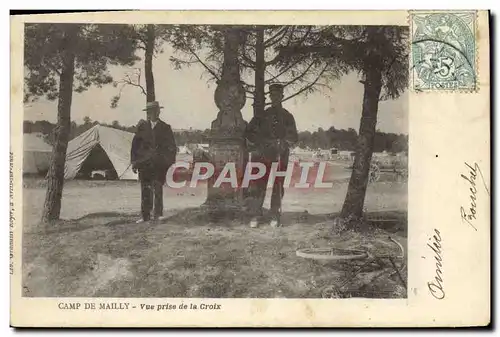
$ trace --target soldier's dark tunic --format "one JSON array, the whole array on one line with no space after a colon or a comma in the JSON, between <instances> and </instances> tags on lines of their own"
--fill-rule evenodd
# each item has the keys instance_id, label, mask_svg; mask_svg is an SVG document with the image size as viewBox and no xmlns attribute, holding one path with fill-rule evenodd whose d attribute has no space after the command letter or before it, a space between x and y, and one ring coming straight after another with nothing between
<instances>
[{"instance_id":1,"label":"soldier's dark tunic","mask_svg":"<svg viewBox=\"0 0 500 337\"><path fill-rule=\"evenodd\" d=\"M131 164L138 169L139 177L141 184L141 210L144 221L149 221L154 197L154 217L158 217L163 215L163 185L165 184L166 176L169 167L175 163L177 149L171 126L158 119L154 129L149 121L141 120L138 125L137 130L132 142L131 153Z\"/></svg>"},{"instance_id":2,"label":"soldier's dark tunic","mask_svg":"<svg viewBox=\"0 0 500 337\"><path fill-rule=\"evenodd\" d=\"M250 161L263 163L266 167L266 173L263 178L251 182L247 195L247 210L255 216L262 216L262 207L264 200L272 163L278 161L278 154L280 157L280 161L278 171L286 171L288 166L289 150L287 141L293 144L298 141L298 134L294 117L285 109L281 107L270 107L261 114L254 117L247 126L245 133L245 137L250 143L250 152L251 156ZM271 201L271 213L276 217L281 206L281 200L284 195L283 182L284 184L284 177L276 177L273 187ZM278 148L278 140L280 140L280 148Z\"/></svg>"}]
</instances>

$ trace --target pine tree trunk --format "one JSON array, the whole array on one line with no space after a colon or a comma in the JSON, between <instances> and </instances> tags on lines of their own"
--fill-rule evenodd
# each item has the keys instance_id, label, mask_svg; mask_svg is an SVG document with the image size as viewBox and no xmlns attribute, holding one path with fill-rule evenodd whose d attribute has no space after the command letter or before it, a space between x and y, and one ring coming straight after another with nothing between
<instances>
[{"instance_id":1,"label":"pine tree trunk","mask_svg":"<svg viewBox=\"0 0 500 337\"><path fill-rule=\"evenodd\" d=\"M76 30L69 28L65 35L63 42L62 52L63 62L60 78L58 106L58 118L55 130L55 142L53 147L52 156L47 178L47 189L42 216L42 222L47 223L59 219L60 215L62 194L63 189L66 154L71 126L71 110L75 64L75 53L72 45L77 37Z\"/></svg>"},{"instance_id":2,"label":"pine tree trunk","mask_svg":"<svg viewBox=\"0 0 500 337\"><path fill-rule=\"evenodd\" d=\"M255 81L254 104L254 116L264 111L265 107L265 68L266 68L264 51L265 53L264 38L264 28L258 28L256 32L256 52L255 75Z\"/></svg>"},{"instance_id":3,"label":"pine tree trunk","mask_svg":"<svg viewBox=\"0 0 500 337\"><path fill-rule=\"evenodd\" d=\"M361 121L360 125L358 141L352 174L350 180L347 193L340 216L346 220L348 217L359 218L363 215L363 208L368 181L371 160L373 151L377 120L378 106L382 83L381 74L381 70L371 64L366 73L366 78L364 84L364 92Z\"/></svg>"},{"instance_id":4,"label":"pine tree trunk","mask_svg":"<svg viewBox=\"0 0 500 337\"><path fill-rule=\"evenodd\" d=\"M148 25L147 28L146 40L145 61L145 72L146 84L147 102L155 101L155 91L153 71L153 60L155 41L155 29L154 25Z\"/></svg>"}]
</instances>

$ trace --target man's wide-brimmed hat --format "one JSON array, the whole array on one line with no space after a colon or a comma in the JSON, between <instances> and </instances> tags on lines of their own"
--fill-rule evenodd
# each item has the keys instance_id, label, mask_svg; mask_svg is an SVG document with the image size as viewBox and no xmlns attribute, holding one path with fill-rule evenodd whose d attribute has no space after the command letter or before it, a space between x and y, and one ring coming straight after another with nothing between
<instances>
[{"instance_id":1,"label":"man's wide-brimmed hat","mask_svg":"<svg viewBox=\"0 0 500 337\"><path fill-rule=\"evenodd\" d=\"M141 111L146 111L152 109L157 109L155 108L161 109L165 107L159 105L158 101L150 101L152 102L147 102L146 107L146 108Z\"/></svg>"}]
</instances>

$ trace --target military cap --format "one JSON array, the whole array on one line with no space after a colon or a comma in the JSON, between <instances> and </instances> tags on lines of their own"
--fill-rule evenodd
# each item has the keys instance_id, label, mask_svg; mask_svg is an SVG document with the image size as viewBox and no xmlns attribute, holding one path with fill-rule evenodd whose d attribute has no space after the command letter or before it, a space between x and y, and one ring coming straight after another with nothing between
<instances>
[{"instance_id":1,"label":"military cap","mask_svg":"<svg viewBox=\"0 0 500 337\"><path fill-rule=\"evenodd\" d=\"M282 92L284 89L284 88L283 84L279 83L274 83L269 85L269 91L273 91L277 90Z\"/></svg>"}]
</instances>

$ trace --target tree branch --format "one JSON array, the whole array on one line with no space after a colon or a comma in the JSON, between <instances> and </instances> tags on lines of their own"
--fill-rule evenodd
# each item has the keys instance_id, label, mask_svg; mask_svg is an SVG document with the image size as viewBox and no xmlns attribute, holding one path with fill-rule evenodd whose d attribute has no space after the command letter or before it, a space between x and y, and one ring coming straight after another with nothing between
<instances>
[{"instance_id":1,"label":"tree branch","mask_svg":"<svg viewBox=\"0 0 500 337\"><path fill-rule=\"evenodd\" d=\"M294 41L294 43L298 45L302 45L306 40L310 33L313 27L309 26L305 34L298 41ZM292 34L291 34L288 42L287 45L288 47L291 43L292 39ZM292 32L293 34L293 31Z\"/></svg>"},{"instance_id":2,"label":"tree branch","mask_svg":"<svg viewBox=\"0 0 500 337\"><path fill-rule=\"evenodd\" d=\"M125 86L129 84L130 83L123 82L125 81L120 81L120 83L122 83L119 90L118 95L114 96L111 101L111 108L116 108L121 98L121 95Z\"/></svg>"},{"instance_id":3,"label":"tree branch","mask_svg":"<svg viewBox=\"0 0 500 337\"><path fill-rule=\"evenodd\" d=\"M266 66L273 65L277 63L283 59L283 55L281 51L281 49L276 56L272 59L271 60L266 62ZM308 26L308 29L304 36L297 42L295 43L299 46L301 46L306 39L310 32L312 28ZM288 48L290 45L292 40L293 34L295 31L295 27L292 27L291 31L290 32L290 36L284 48ZM282 40L277 40L275 44L280 41ZM268 47L273 45L264 45Z\"/></svg>"},{"instance_id":4,"label":"tree branch","mask_svg":"<svg viewBox=\"0 0 500 337\"><path fill-rule=\"evenodd\" d=\"M61 73L57 67L53 65L50 61L46 60L45 61L47 62L43 62L51 69L59 76L61 75Z\"/></svg>"},{"instance_id":5,"label":"tree branch","mask_svg":"<svg viewBox=\"0 0 500 337\"><path fill-rule=\"evenodd\" d=\"M146 92L143 86L139 84L131 82L132 81L123 81L122 83L140 88L143 94L146 95Z\"/></svg>"},{"instance_id":6,"label":"tree branch","mask_svg":"<svg viewBox=\"0 0 500 337\"><path fill-rule=\"evenodd\" d=\"M275 80L287 72L292 68L298 64L303 61L308 57L306 56L304 56L302 57L296 61L287 66L286 68L276 75L275 75L268 73L273 77L265 82L271 82Z\"/></svg>"},{"instance_id":7,"label":"tree branch","mask_svg":"<svg viewBox=\"0 0 500 337\"><path fill-rule=\"evenodd\" d=\"M220 80L219 76L199 58L199 56L189 47L187 47L190 52L204 68L218 81Z\"/></svg>"},{"instance_id":8,"label":"tree branch","mask_svg":"<svg viewBox=\"0 0 500 337\"><path fill-rule=\"evenodd\" d=\"M277 33L268 39L264 41L264 47L266 48L276 44L278 42L287 34L289 27L290 26L286 26L282 28L277 32ZM295 28L292 25L291 30L292 35Z\"/></svg>"},{"instance_id":9,"label":"tree branch","mask_svg":"<svg viewBox=\"0 0 500 337\"><path fill-rule=\"evenodd\" d=\"M293 94L282 100L282 102L284 102L294 97L299 95L305 91L308 90L317 84L318 81L321 77L328 67L328 65L326 65L320 73L315 79L315 80L310 83L302 88L302 89Z\"/></svg>"},{"instance_id":10,"label":"tree branch","mask_svg":"<svg viewBox=\"0 0 500 337\"><path fill-rule=\"evenodd\" d=\"M116 83L123 83L123 85L120 91L120 96L124 86L127 85L129 85L140 88L143 94L146 95L147 95L146 91L142 85L140 83L141 73L141 69L139 68L135 68L136 71L137 69L137 82L134 82L131 78L129 74L126 74L125 79L122 80Z\"/></svg>"},{"instance_id":11,"label":"tree branch","mask_svg":"<svg viewBox=\"0 0 500 337\"><path fill-rule=\"evenodd\" d=\"M282 58L282 57L281 53L278 53L274 58L269 61L266 61L265 64L266 67L269 66L273 65L279 62Z\"/></svg>"},{"instance_id":12,"label":"tree branch","mask_svg":"<svg viewBox=\"0 0 500 337\"><path fill-rule=\"evenodd\" d=\"M337 52L349 55L353 54L355 50L361 50L365 48L365 43L353 42L353 40L349 40L333 37L331 37L329 42L333 44L327 45L309 45L311 46L298 45L286 46L279 48L279 55L281 55L283 60L290 57L301 55L310 55L315 54L319 56L326 57L332 57L332 54Z\"/></svg>"},{"instance_id":13,"label":"tree branch","mask_svg":"<svg viewBox=\"0 0 500 337\"><path fill-rule=\"evenodd\" d=\"M307 74L314 64L314 62L311 62L311 63L302 73L291 80L283 84L285 86L291 85L292 84L304 77ZM326 68L328 65L324 67ZM325 70L321 71L324 72L324 71Z\"/></svg>"},{"instance_id":14,"label":"tree branch","mask_svg":"<svg viewBox=\"0 0 500 337\"><path fill-rule=\"evenodd\" d=\"M137 33L137 40L139 41L138 46L141 50L142 49L146 50L147 41L146 38L139 33Z\"/></svg>"},{"instance_id":15,"label":"tree branch","mask_svg":"<svg viewBox=\"0 0 500 337\"><path fill-rule=\"evenodd\" d=\"M242 67L252 69L252 72L255 68L255 66L253 66L245 62L244 60L240 59L239 62L240 60L240 64Z\"/></svg>"},{"instance_id":16,"label":"tree branch","mask_svg":"<svg viewBox=\"0 0 500 337\"><path fill-rule=\"evenodd\" d=\"M256 62L251 59L244 51L242 54L241 52L241 57L243 61L248 62L245 65L245 66L250 68L254 68L256 64Z\"/></svg>"},{"instance_id":17,"label":"tree branch","mask_svg":"<svg viewBox=\"0 0 500 337\"><path fill-rule=\"evenodd\" d=\"M193 64L201 63L197 60L195 60L187 61L183 60L182 63L190 65Z\"/></svg>"},{"instance_id":18,"label":"tree branch","mask_svg":"<svg viewBox=\"0 0 500 337\"><path fill-rule=\"evenodd\" d=\"M242 79L241 78L241 82L246 93L247 93L253 96L254 94L254 90L255 86L250 84L246 82ZM249 98L248 96L247 98Z\"/></svg>"}]
</instances>

